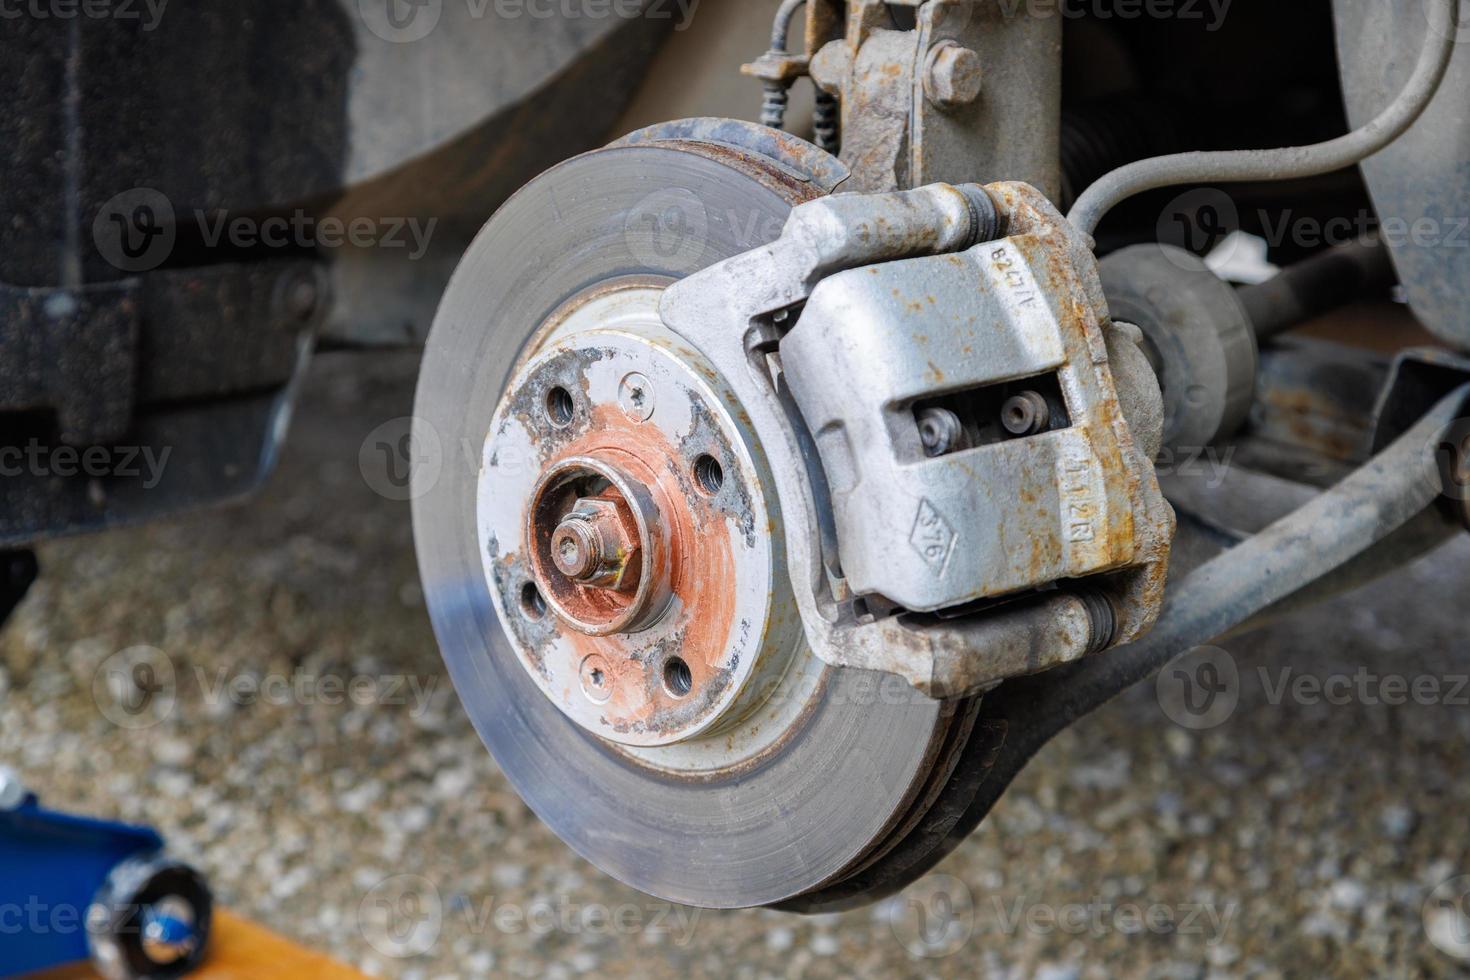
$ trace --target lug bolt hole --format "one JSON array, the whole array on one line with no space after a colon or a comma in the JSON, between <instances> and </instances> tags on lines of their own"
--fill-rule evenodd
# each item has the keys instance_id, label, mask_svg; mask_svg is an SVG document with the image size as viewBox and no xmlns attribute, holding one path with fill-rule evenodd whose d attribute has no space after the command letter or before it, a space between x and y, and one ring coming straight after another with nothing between
<instances>
[{"instance_id":1,"label":"lug bolt hole","mask_svg":"<svg viewBox=\"0 0 1470 980\"><path fill-rule=\"evenodd\" d=\"M670 695L681 698L689 694L693 686L692 674L688 665L684 660L678 657L673 657L666 661L663 670L664 687Z\"/></svg>"},{"instance_id":2,"label":"lug bolt hole","mask_svg":"<svg viewBox=\"0 0 1470 980\"><path fill-rule=\"evenodd\" d=\"M539 589L533 582L527 582L522 587L520 593L520 607L523 614L527 619L533 622L538 622L544 618L548 608L546 602Z\"/></svg>"},{"instance_id":3,"label":"lug bolt hole","mask_svg":"<svg viewBox=\"0 0 1470 980\"><path fill-rule=\"evenodd\" d=\"M564 428L571 424L575 413L575 404L569 391L562 387L556 386L548 390L545 402L545 411L548 419L555 428Z\"/></svg>"},{"instance_id":4,"label":"lug bolt hole","mask_svg":"<svg viewBox=\"0 0 1470 980\"><path fill-rule=\"evenodd\" d=\"M693 471L696 485L701 492L707 496L713 496L719 493L723 485L724 477L722 466L717 459L708 454L703 454L696 459Z\"/></svg>"}]
</instances>

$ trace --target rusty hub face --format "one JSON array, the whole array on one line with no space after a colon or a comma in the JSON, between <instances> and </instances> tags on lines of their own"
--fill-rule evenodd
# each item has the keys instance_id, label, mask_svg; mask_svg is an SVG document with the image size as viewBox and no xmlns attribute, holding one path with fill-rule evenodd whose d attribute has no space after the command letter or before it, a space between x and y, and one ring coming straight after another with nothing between
<instances>
[{"instance_id":1,"label":"rusty hub face","mask_svg":"<svg viewBox=\"0 0 1470 980\"><path fill-rule=\"evenodd\" d=\"M637 283L581 297L549 321L506 392L484 448L479 519L487 556L486 573L507 631L528 673L567 716L602 737L635 748L673 745L720 732L747 717L782 674L799 639L799 622L783 580L773 502L766 498L758 449L739 421L742 414L714 368L668 332L657 316L658 288Z\"/></svg>"}]
</instances>

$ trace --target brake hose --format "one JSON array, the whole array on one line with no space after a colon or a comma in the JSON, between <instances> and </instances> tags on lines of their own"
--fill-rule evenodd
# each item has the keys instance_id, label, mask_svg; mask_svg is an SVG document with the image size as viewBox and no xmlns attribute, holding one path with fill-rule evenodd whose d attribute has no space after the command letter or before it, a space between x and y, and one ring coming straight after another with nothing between
<instances>
[{"instance_id":1,"label":"brake hose","mask_svg":"<svg viewBox=\"0 0 1470 980\"><path fill-rule=\"evenodd\" d=\"M1104 215L1124 199L1149 190L1186 183L1269 181L1311 177L1352 166L1384 149L1407 131L1423 114L1443 80L1456 45L1458 0L1428 0L1429 14L1425 38L1414 73L1398 97L1371 122L1337 139L1309 146L1262 150L1181 153L1147 159L1118 168L1095 181L1076 201L1068 218L1079 231L1091 236Z\"/></svg>"}]
</instances>

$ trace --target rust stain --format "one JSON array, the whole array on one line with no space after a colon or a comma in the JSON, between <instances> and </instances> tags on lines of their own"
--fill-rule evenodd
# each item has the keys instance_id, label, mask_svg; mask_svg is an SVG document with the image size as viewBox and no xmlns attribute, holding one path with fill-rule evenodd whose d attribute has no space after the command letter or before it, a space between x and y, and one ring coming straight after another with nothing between
<instances>
[{"instance_id":1,"label":"rust stain","mask_svg":"<svg viewBox=\"0 0 1470 980\"><path fill-rule=\"evenodd\" d=\"M1305 388L1278 387L1267 394L1270 410L1265 415L1271 422L1284 427L1294 442L1334 459L1345 461L1353 460L1361 453L1365 435L1362 429L1349 424L1342 411L1329 399L1321 398Z\"/></svg>"},{"instance_id":2,"label":"rust stain","mask_svg":"<svg viewBox=\"0 0 1470 980\"><path fill-rule=\"evenodd\" d=\"M657 631L664 641L651 643L647 632L596 637L562 629L573 662L563 665L567 676L574 676L585 658L598 655L606 663L610 696L602 706L604 721L618 731L663 731L688 724L712 711L735 669L728 643L735 616L736 594L731 586L735 573L733 546L724 516L713 501L694 490L691 477L680 477L693 463L655 427L634 422L615 406L597 405L586 433L560 450L559 457L589 456L645 478L664 527L661 568L670 586L669 614L676 618ZM690 691L681 697L669 692L663 681L664 665L675 655L689 667ZM585 592L600 592L602 602L618 593L580 587ZM567 696L584 697L579 689Z\"/></svg>"},{"instance_id":3,"label":"rust stain","mask_svg":"<svg viewBox=\"0 0 1470 980\"><path fill-rule=\"evenodd\" d=\"M791 202L793 206L825 195L815 181L803 179L796 173L774 165L767 157L734 145L716 142L691 139L661 141L659 145L705 157L742 173ZM798 148L798 141L787 139L786 144L794 149L795 155L799 156L806 151Z\"/></svg>"}]
</instances>

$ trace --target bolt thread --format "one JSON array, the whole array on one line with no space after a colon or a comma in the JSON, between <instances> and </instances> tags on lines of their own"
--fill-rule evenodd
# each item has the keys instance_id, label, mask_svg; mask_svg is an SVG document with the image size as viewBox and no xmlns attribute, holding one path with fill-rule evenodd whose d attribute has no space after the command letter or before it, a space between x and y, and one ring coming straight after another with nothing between
<instances>
[{"instance_id":1,"label":"bolt thread","mask_svg":"<svg viewBox=\"0 0 1470 980\"><path fill-rule=\"evenodd\" d=\"M994 241L1003 235L1003 222L994 201L983 187L977 184L961 184L958 188L965 197L969 206L972 222L972 244Z\"/></svg>"},{"instance_id":2,"label":"bolt thread","mask_svg":"<svg viewBox=\"0 0 1470 980\"><path fill-rule=\"evenodd\" d=\"M761 115L761 124L774 129L784 129L786 110L789 102L789 98L786 88L777 82L765 82L764 87L764 92Z\"/></svg>"},{"instance_id":3,"label":"bolt thread","mask_svg":"<svg viewBox=\"0 0 1470 980\"><path fill-rule=\"evenodd\" d=\"M1088 614L1091 626L1091 640L1087 652L1091 654L1101 652L1112 645L1116 634L1117 624L1116 611L1111 600L1099 590L1083 588L1077 591L1076 596L1083 604Z\"/></svg>"},{"instance_id":4,"label":"bolt thread","mask_svg":"<svg viewBox=\"0 0 1470 980\"><path fill-rule=\"evenodd\" d=\"M835 95L819 90L816 97L814 116L814 131L816 143L820 149L835 155L840 151L839 127L840 123L839 101Z\"/></svg>"}]
</instances>

